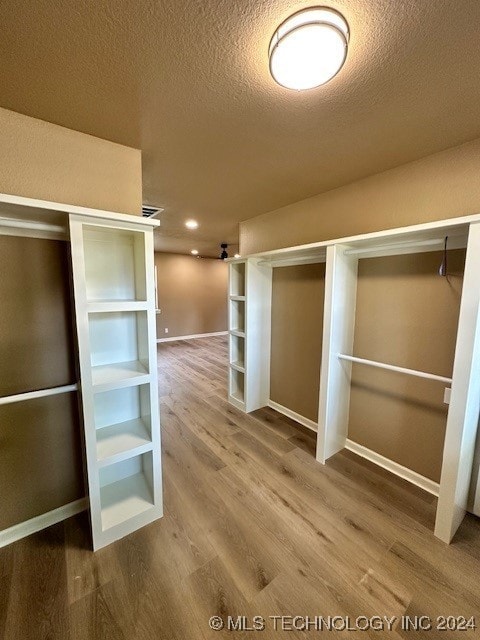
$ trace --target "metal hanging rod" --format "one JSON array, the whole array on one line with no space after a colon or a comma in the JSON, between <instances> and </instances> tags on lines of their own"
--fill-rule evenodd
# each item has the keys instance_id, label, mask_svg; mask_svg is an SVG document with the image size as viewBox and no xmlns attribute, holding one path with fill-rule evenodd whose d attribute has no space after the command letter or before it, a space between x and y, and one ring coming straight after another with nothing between
<instances>
[{"instance_id":1,"label":"metal hanging rod","mask_svg":"<svg viewBox=\"0 0 480 640\"><path fill-rule=\"evenodd\" d=\"M19 229L26 229L39 231L43 231L55 233L65 233L65 228L59 225L55 225L41 222L35 221L20 220L11 218L0 217L0 226L5 227Z\"/></svg>"},{"instance_id":2,"label":"metal hanging rod","mask_svg":"<svg viewBox=\"0 0 480 640\"><path fill-rule=\"evenodd\" d=\"M434 380L448 384L452 384L452 379L445 377L420 371L383 363L347 355L343 354L338 354L339 359L383 369L405 374L426 379Z\"/></svg>"},{"instance_id":3,"label":"metal hanging rod","mask_svg":"<svg viewBox=\"0 0 480 640\"><path fill-rule=\"evenodd\" d=\"M383 251L401 249L405 249L426 246L443 246L444 238L432 239L421 241L410 241L388 244L371 246L369 247L353 248L345 250L345 255L358 255L366 253L370 253L373 251Z\"/></svg>"},{"instance_id":4,"label":"metal hanging rod","mask_svg":"<svg viewBox=\"0 0 480 640\"><path fill-rule=\"evenodd\" d=\"M72 384L58 387L23 393L8 396L0 397L0 405L4 405L8 404L50 396L76 391L78 390L78 384Z\"/></svg>"},{"instance_id":5,"label":"metal hanging rod","mask_svg":"<svg viewBox=\"0 0 480 640\"><path fill-rule=\"evenodd\" d=\"M295 258L296 257L281 258L269 260L260 260L258 264L261 266L270 266L274 267L303 265L306 264L311 264L322 263L326 261L326 254L324 253L320 255L319 254L312 256L301 257Z\"/></svg>"}]
</instances>

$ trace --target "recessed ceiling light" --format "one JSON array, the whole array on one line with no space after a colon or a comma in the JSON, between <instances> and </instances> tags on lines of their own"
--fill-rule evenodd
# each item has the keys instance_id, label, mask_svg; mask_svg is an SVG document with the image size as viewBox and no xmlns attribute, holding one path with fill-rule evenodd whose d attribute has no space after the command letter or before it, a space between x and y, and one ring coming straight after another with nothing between
<instances>
[{"instance_id":1,"label":"recessed ceiling light","mask_svg":"<svg viewBox=\"0 0 480 640\"><path fill-rule=\"evenodd\" d=\"M326 83L338 73L346 58L349 35L348 25L342 15L332 9L323 7L314 7L294 13L278 27L273 36L269 48L270 72L277 83L287 88L299 91L314 88Z\"/></svg>"},{"instance_id":2,"label":"recessed ceiling light","mask_svg":"<svg viewBox=\"0 0 480 640\"><path fill-rule=\"evenodd\" d=\"M191 249L191 254L194 255L198 255L198 250L194 249L192 251Z\"/></svg>"},{"instance_id":3,"label":"recessed ceiling light","mask_svg":"<svg viewBox=\"0 0 480 640\"><path fill-rule=\"evenodd\" d=\"M189 229L194 229L198 228L199 225L197 221L190 219L185 222L185 226Z\"/></svg>"},{"instance_id":4,"label":"recessed ceiling light","mask_svg":"<svg viewBox=\"0 0 480 640\"><path fill-rule=\"evenodd\" d=\"M239 254L235 254L234 257L235 258L237 259L241 257L241 255Z\"/></svg>"}]
</instances>

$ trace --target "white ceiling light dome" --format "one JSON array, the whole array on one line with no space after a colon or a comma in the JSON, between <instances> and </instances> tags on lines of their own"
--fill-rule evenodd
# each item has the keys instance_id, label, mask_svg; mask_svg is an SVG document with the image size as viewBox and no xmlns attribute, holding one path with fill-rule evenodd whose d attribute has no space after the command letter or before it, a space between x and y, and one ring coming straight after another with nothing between
<instances>
[{"instance_id":1,"label":"white ceiling light dome","mask_svg":"<svg viewBox=\"0 0 480 640\"><path fill-rule=\"evenodd\" d=\"M275 32L269 45L270 72L277 83L284 87L298 91L315 88L327 82L336 75L343 65L346 58L349 38L348 24L341 14L332 9L324 7L313 7L295 13L282 23Z\"/></svg>"}]
</instances>

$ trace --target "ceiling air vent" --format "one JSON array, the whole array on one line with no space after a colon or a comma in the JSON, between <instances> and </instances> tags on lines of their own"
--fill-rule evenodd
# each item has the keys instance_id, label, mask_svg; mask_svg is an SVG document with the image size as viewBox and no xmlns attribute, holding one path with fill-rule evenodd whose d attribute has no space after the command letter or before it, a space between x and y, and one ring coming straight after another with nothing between
<instances>
[{"instance_id":1,"label":"ceiling air vent","mask_svg":"<svg viewBox=\"0 0 480 640\"><path fill-rule=\"evenodd\" d=\"M148 218L156 217L157 216L164 211L164 209L159 207L157 207L150 205L142 205L142 216Z\"/></svg>"}]
</instances>

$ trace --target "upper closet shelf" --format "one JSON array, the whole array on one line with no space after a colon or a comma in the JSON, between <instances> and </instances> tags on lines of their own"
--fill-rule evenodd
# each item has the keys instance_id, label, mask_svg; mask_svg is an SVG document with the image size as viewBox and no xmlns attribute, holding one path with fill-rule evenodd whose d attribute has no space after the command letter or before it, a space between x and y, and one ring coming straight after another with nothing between
<instances>
[{"instance_id":1,"label":"upper closet shelf","mask_svg":"<svg viewBox=\"0 0 480 640\"><path fill-rule=\"evenodd\" d=\"M480 222L480 214L462 217L444 220L406 227L353 236L339 238L252 254L243 258L258 258L258 265L269 265L275 267L297 265L322 262L326 262L326 251L329 246L341 245L346 255L352 255L363 258L426 252L443 250L446 236L448 236L448 249L466 248L470 223ZM236 263L235 259L229 259L228 262Z\"/></svg>"},{"instance_id":2,"label":"upper closet shelf","mask_svg":"<svg viewBox=\"0 0 480 640\"><path fill-rule=\"evenodd\" d=\"M125 214L97 209L54 202L0 193L0 217L14 221L27 221L43 225L52 225L58 228L51 231L59 233L68 231L68 219L69 213L92 219L92 223L98 221L98 219L115 221L116 225L150 227L160 227L160 220L153 218L144 218L140 215Z\"/></svg>"}]
</instances>

